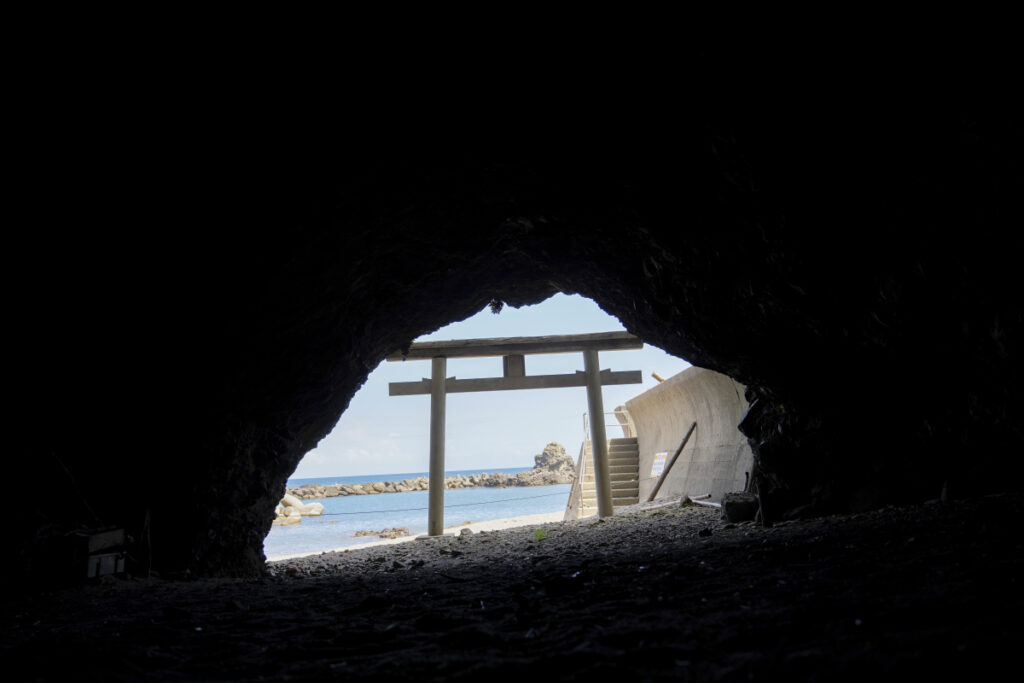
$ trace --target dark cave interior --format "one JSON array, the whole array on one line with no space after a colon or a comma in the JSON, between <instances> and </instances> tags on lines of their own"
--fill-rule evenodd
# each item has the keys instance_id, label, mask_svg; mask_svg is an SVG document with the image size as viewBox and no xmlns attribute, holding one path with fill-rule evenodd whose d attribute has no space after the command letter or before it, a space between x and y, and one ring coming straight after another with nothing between
<instances>
[{"instance_id":1,"label":"dark cave interior","mask_svg":"<svg viewBox=\"0 0 1024 683\"><path fill-rule=\"evenodd\" d=\"M862 511L950 496L958 499L1021 489L1022 323L1018 278L1021 247L1024 131L1017 122L962 109L920 112L832 106L830 101L810 110L759 110L744 116L676 111L615 134L595 123L574 135L527 136L472 147L352 141L335 163L249 149L246 138L218 148L207 129L173 133L141 151L127 142L108 148L103 163L81 161L95 149L75 148L66 172L79 180L40 195L38 220L7 248L12 297L12 394L16 397L12 479L31 494L13 508L11 573L45 584L58 579L60 539L69 531L102 523L122 525L134 539L132 571L249 578L264 573L262 543L287 478L305 453L327 434L374 366L417 336L473 314L495 299L519 307L563 291L588 296L648 343L746 384L752 408L742 425L763 476L765 504L776 521Z\"/></svg>"}]
</instances>

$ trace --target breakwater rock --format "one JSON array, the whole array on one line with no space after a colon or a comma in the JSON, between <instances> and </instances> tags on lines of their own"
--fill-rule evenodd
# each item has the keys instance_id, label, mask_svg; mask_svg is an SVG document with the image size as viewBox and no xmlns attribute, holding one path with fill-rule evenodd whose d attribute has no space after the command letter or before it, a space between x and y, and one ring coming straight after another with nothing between
<instances>
[{"instance_id":1,"label":"breakwater rock","mask_svg":"<svg viewBox=\"0 0 1024 683\"><path fill-rule=\"evenodd\" d=\"M303 516L319 516L323 513L324 506L319 503L302 503L298 497L286 493L279 504L275 507L275 518L272 524L282 526L300 523Z\"/></svg>"},{"instance_id":2,"label":"breakwater rock","mask_svg":"<svg viewBox=\"0 0 1024 683\"><path fill-rule=\"evenodd\" d=\"M410 536L410 530L406 527L397 527L393 528L387 528L379 531L369 530L359 530L354 533L354 537L359 537L376 536L383 539L392 539Z\"/></svg>"},{"instance_id":3,"label":"breakwater rock","mask_svg":"<svg viewBox=\"0 0 1024 683\"><path fill-rule=\"evenodd\" d=\"M560 443L549 443L542 452L534 457L536 463L532 469L514 474L500 473L485 473L473 475L458 475L445 478L445 488L449 490L472 487L484 487L503 488L521 486L539 486L572 483L575 477L575 463ZM388 481L359 484L316 485L310 484L288 489L287 493L301 500L329 497L428 490L428 477L417 477L398 481Z\"/></svg>"}]
</instances>

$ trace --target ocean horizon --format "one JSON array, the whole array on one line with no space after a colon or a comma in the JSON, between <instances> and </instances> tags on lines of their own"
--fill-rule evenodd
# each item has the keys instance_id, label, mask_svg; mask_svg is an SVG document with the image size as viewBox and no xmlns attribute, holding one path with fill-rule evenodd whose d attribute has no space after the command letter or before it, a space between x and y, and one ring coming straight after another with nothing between
<instances>
[{"instance_id":1,"label":"ocean horizon","mask_svg":"<svg viewBox=\"0 0 1024 683\"><path fill-rule=\"evenodd\" d=\"M308 484L323 485L344 484L348 485L391 481L398 482L402 480L428 476L430 472L414 472L410 473L377 474L316 477L296 477L287 479L286 487L292 488ZM489 468L462 470L445 470L445 477L461 475L469 476L473 474L496 473L506 473L513 474L524 471L529 471L533 467L493 467Z\"/></svg>"},{"instance_id":2,"label":"ocean horizon","mask_svg":"<svg viewBox=\"0 0 1024 683\"><path fill-rule=\"evenodd\" d=\"M413 536L427 532L428 491L412 491L314 499L324 505L323 515L316 517L303 517L301 523L287 526L273 526L264 541L264 552L268 559L287 555L310 554L357 546L379 540L377 536L355 537L357 530L379 531L386 528L407 527ZM501 488L478 487L445 490L445 527L459 525L465 522L477 522L564 510L572 484ZM427 476L427 472L321 477L290 478L286 486L290 488L310 483L319 485L375 483ZM514 467L446 471L445 476L497 473L513 474L533 469L529 467Z\"/></svg>"}]
</instances>

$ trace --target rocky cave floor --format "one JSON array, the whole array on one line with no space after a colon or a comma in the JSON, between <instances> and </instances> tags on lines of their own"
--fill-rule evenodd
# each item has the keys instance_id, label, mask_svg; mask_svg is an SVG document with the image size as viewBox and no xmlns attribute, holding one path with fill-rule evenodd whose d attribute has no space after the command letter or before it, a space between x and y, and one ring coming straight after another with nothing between
<instances>
[{"instance_id":1,"label":"rocky cave floor","mask_svg":"<svg viewBox=\"0 0 1024 683\"><path fill-rule=\"evenodd\" d=\"M714 508L670 508L574 522L396 544L271 563L260 580L204 580L112 579L83 588L21 595L6 604L2 647L6 678L19 669L26 680L313 680L372 677L382 680L476 680L538 677L543 680L604 680L604 674L624 680L927 680L981 675L1015 663L1022 640L1022 540L1020 526L1024 495L1003 495L782 523L771 528L722 522Z\"/></svg>"}]
</instances>

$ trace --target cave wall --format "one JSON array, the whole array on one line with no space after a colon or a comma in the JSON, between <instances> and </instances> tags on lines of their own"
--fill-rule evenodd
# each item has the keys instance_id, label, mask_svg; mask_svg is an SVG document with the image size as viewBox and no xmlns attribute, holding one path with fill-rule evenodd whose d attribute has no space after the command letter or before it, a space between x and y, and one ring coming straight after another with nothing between
<instances>
[{"instance_id":1,"label":"cave wall","mask_svg":"<svg viewBox=\"0 0 1024 683\"><path fill-rule=\"evenodd\" d=\"M473 314L494 299L516 306L537 302L558 291L587 295L647 342L746 384L751 408L743 423L759 468L766 508L773 517L872 507L886 503L974 493L1020 486L1021 318L1016 274L1021 248L1021 127L1015 120L960 107L906 112L836 97L785 107L753 102L748 110L698 109L685 102L657 114L583 122L570 117L556 125L456 139L417 130L414 140L364 131L315 148L286 138L280 149L261 137L274 122L232 122L239 132L229 141L208 125L132 129L125 139L93 148L72 132L60 183L34 197L40 214L8 244L13 340L10 370L16 429L7 453L15 485L29 490L14 512L18 571L44 575L53 541L74 527L123 523L136 540L131 554L136 571L250 574L259 571L274 504L298 462L331 428L377 362L421 334Z\"/></svg>"}]
</instances>

